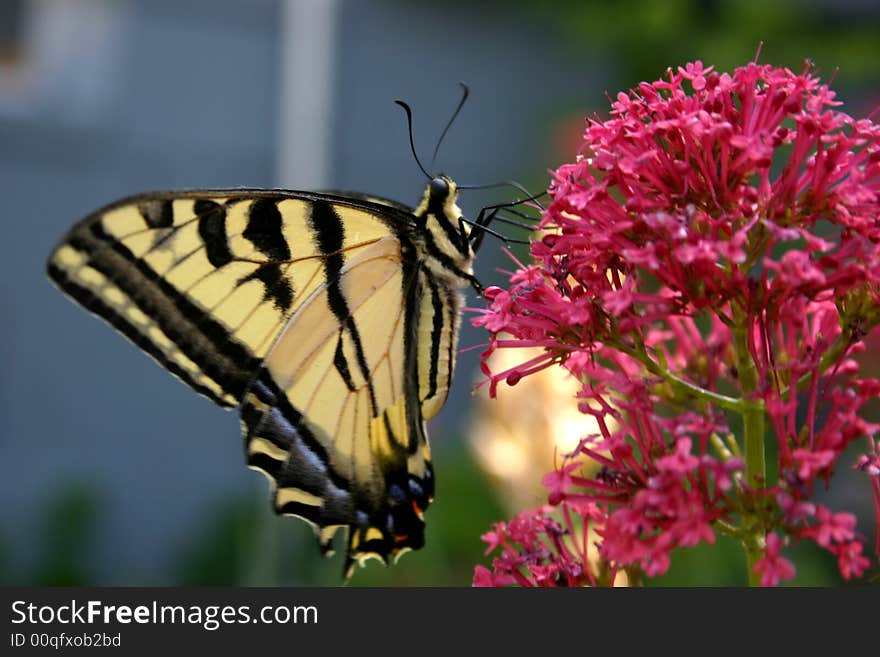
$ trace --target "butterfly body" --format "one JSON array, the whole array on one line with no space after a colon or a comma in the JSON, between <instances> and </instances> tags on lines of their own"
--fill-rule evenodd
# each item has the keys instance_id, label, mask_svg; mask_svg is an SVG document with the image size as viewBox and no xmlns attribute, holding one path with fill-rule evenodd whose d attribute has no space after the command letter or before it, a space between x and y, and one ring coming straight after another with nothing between
<instances>
[{"instance_id":1,"label":"butterfly body","mask_svg":"<svg viewBox=\"0 0 880 657\"><path fill-rule=\"evenodd\" d=\"M152 193L127 198L91 214L70 231L48 260L49 277L76 301L114 326L184 382L222 406L239 410L248 464L270 478L275 512L299 516L312 524L325 553L338 528L348 528L346 575L369 557L387 558L424 545L424 512L433 497L434 480L424 423L444 405L454 371L462 286L478 286L472 272L473 240L458 208L455 182L444 176L433 177L416 209L366 196L275 190L220 190Z\"/></svg>"}]
</instances>

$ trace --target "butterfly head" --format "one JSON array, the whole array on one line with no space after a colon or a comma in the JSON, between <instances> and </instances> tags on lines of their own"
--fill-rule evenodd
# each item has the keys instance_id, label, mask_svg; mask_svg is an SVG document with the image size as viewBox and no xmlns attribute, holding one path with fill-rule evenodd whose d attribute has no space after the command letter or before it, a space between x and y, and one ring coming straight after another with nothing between
<instances>
[{"instance_id":1,"label":"butterfly head","mask_svg":"<svg viewBox=\"0 0 880 657\"><path fill-rule=\"evenodd\" d=\"M461 272L471 273L471 262L474 256L470 227L463 218L461 210L457 204L458 196L458 188L455 182L445 174L439 174L432 177L425 188L422 200L414 213L417 223L423 234L427 248L432 254L441 258Z\"/></svg>"},{"instance_id":2,"label":"butterfly head","mask_svg":"<svg viewBox=\"0 0 880 657\"><path fill-rule=\"evenodd\" d=\"M438 174L430 180L424 195L423 201L431 211L441 213L448 217L455 217L456 219L461 216L461 210L457 207L458 191L456 183L448 176L444 174Z\"/></svg>"}]
</instances>

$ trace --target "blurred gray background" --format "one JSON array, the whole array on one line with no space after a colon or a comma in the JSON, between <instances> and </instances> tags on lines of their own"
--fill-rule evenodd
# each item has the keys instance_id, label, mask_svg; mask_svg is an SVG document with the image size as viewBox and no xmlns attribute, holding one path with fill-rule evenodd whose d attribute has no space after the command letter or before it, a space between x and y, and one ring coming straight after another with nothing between
<instances>
[{"instance_id":1,"label":"blurred gray background","mask_svg":"<svg viewBox=\"0 0 880 657\"><path fill-rule=\"evenodd\" d=\"M460 96L459 79L468 82L473 93L443 146L438 165L459 180L478 183L531 175L542 170L540 138L532 129L566 88L589 88L595 84L593 67L567 59L550 35L537 32L512 12L459 7L466 20L438 4L346 0L302 1L45 0L13 3L2 1L2 21L15 21L21 59L0 83L0 171L7 256L0 259L3 311L0 404L3 414L0 521L14 571L25 572L39 556L46 509L74 481L101 496L101 514L90 572L103 584L151 580L164 571L169 554L224 496L253 495L268 507L265 480L244 467L237 418L191 393L118 335L66 300L44 277L44 260L66 229L89 212L121 196L150 189L238 186L360 190L414 204L425 182L409 152L404 114L391 100L405 98L414 108L416 141L425 160ZM453 400L431 429L435 444L458 434L478 352L464 353ZM487 196L473 192L461 203L474 216ZM467 329L461 346L474 345L478 334Z\"/></svg>"},{"instance_id":2,"label":"blurred gray background","mask_svg":"<svg viewBox=\"0 0 880 657\"><path fill-rule=\"evenodd\" d=\"M46 279L43 264L52 247L75 221L116 198L151 189L240 186L359 190L414 204L424 182L409 152L404 115L391 101L405 98L414 109L416 143L425 160L458 99L460 79L471 85L471 97L444 143L437 166L463 183L485 183L515 177L538 191L547 184L547 170L573 157L585 113L607 106L603 93L625 89L693 56L736 64L752 59L758 42L779 27L774 11L749 34L728 29L726 42L704 28L676 37L674 30L702 24L724 3L685 2L686 20L659 10L649 22L647 3L595 3L600 19L586 17L573 3L506 2L412 2L388 0L0 0L0 192L2 199L0 434L0 583L338 583L338 563L326 572L314 561L309 528L289 519L280 530L269 510L264 478L245 469L237 419L178 383L129 343L65 299ZM430 427L439 481L438 519L444 512L466 537L441 554L464 565L436 570L433 582L465 584L482 550L477 536L500 516L489 487L476 483L460 446L479 350L462 354L455 390L447 407ZM803 45L788 33L765 47L769 62L795 61L818 50L828 72L839 63L819 26L816 39ZM855 75L839 83L858 104L876 89L863 53L878 54L856 38L834 34L849 45ZM857 27L878 16L869 3L815 4ZM486 243L477 270L485 281L500 280L494 269L506 262L496 242ZM491 199L511 198L511 190L469 193L460 204L471 217ZM481 335L467 327L460 347L479 344Z\"/></svg>"}]
</instances>

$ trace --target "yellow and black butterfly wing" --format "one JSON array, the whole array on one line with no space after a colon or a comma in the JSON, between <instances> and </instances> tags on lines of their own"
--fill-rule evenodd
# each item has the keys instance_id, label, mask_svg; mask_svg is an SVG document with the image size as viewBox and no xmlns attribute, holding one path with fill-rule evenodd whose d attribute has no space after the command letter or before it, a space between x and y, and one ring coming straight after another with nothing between
<instances>
[{"instance_id":1,"label":"yellow and black butterfly wing","mask_svg":"<svg viewBox=\"0 0 880 657\"><path fill-rule=\"evenodd\" d=\"M226 407L240 405L248 462L273 479L275 511L301 516L314 524L324 550L338 527L349 527L346 572L369 556L387 557L424 544L422 514L433 496L433 476L422 416L433 415L444 400L451 373L457 315L456 297L420 263L411 218L404 207L377 201L298 192L222 190L150 194L129 198L98 211L75 226L49 258L49 277L89 310L101 316L194 389Z\"/></svg>"},{"instance_id":2,"label":"yellow and black butterfly wing","mask_svg":"<svg viewBox=\"0 0 880 657\"><path fill-rule=\"evenodd\" d=\"M391 210L377 209L365 203L307 193L251 190L207 191L153 193L128 198L98 211L75 226L51 255L48 265L49 277L78 302L113 325L191 387L225 407L236 407L279 333L302 302L324 283L324 256L314 238L314 224L325 207L338 207L348 227L342 248L349 257L405 224L405 215L388 219Z\"/></svg>"},{"instance_id":3,"label":"yellow and black butterfly wing","mask_svg":"<svg viewBox=\"0 0 880 657\"><path fill-rule=\"evenodd\" d=\"M299 516L313 523L324 551L338 528L348 527L346 574L369 557L386 558L424 545L423 512L433 496L433 476L419 401L412 392L417 384L419 268L404 238L388 236L350 258L330 256L325 261L327 283L299 307L265 361L241 408L249 465L264 472L274 484L275 511ZM324 250L333 253L344 228L328 216L321 241Z\"/></svg>"}]
</instances>

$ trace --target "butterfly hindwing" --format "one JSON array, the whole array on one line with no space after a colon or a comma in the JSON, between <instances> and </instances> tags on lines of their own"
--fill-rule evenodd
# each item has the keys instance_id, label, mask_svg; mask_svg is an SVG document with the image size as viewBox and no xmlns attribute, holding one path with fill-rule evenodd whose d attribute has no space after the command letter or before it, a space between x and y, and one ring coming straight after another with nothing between
<instances>
[{"instance_id":1,"label":"butterfly hindwing","mask_svg":"<svg viewBox=\"0 0 880 657\"><path fill-rule=\"evenodd\" d=\"M336 271L331 260L327 260L327 283L302 304L275 344L241 408L249 465L264 472L273 483L276 512L297 515L313 523L325 550L337 527L349 526L347 569L370 556L386 558L423 544L424 525L421 517L433 494L433 476L420 406L409 390L416 380L418 353L416 341L420 276L410 248L391 235L365 249Z\"/></svg>"}]
</instances>

